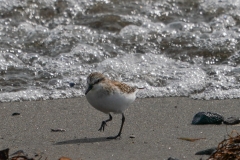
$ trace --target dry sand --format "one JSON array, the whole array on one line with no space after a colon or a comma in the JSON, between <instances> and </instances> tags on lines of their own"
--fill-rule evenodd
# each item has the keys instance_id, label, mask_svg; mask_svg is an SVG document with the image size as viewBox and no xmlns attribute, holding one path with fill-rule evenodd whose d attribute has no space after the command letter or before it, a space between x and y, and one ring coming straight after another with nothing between
<instances>
[{"instance_id":1,"label":"dry sand","mask_svg":"<svg viewBox=\"0 0 240 160\"><path fill-rule=\"evenodd\" d=\"M240 126L236 125L232 126L228 125L191 125L192 118L197 112L204 111L210 111L220 113L225 117L229 117L234 115L239 116L240 112L239 107L240 99L226 100L213 100L207 101L178 97L137 99L133 105L125 112L126 121L123 129L123 133L120 140L107 140L106 137L115 135L118 133L121 121L121 115L113 115L113 121L108 123L104 133L98 131L102 120L106 120L108 116L96 110L90 106L84 97L80 98L64 99L55 100L2 103L0 105L0 149L10 148L10 155L18 150L22 150L32 158L35 154L42 155L42 159L55 160L62 156L68 157L74 160L83 159L81 160L94 159L119 159L123 160L130 159L167 159L172 156L179 159L198 160L201 158L205 159L209 156L197 156L194 154L198 151L214 147L228 135L233 130L240 132ZM192 138L207 138L192 142L176 139L181 137ZM51 132L51 129L56 129L58 128L65 129L65 132ZM12 116L14 112L20 113L20 115ZM134 133L135 138L128 138Z\"/></svg>"}]
</instances>

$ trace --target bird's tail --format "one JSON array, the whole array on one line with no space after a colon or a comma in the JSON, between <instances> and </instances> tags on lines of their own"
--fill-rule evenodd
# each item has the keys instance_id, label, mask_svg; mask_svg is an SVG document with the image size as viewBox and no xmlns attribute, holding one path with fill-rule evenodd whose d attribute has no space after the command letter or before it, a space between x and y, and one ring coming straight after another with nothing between
<instances>
[{"instance_id":1,"label":"bird's tail","mask_svg":"<svg viewBox=\"0 0 240 160\"><path fill-rule=\"evenodd\" d=\"M136 93L140 91L141 90L145 89L145 87L137 87L136 92Z\"/></svg>"}]
</instances>

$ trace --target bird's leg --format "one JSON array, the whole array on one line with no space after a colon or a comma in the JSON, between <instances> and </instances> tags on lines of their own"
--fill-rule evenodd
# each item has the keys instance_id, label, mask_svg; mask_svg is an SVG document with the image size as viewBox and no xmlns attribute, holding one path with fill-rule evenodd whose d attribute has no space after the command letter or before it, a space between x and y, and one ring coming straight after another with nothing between
<instances>
[{"instance_id":1,"label":"bird's leg","mask_svg":"<svg viewBox=\"0 0 240 160\"><path fill-rule=\"evenodd\" d=\"M115 136L111 137L107 137L107 139L116 139L116 138L121 136L121 134L124 122L125 122L125 117L123 113L122 114L122 121L119 133Z\"/></svg>"},{"instance_id":2,"label":"bird's leg","mask_svg":"<svg viewBox=\"0 0 240 160\"><path fill-rule=\"evenodd\" d=\"M111 121L112 119L112 117L110 113L109 114L109 119L108 119L104 121L103 120L101 126L98 131L104 131L105 126L107 126L107 122Z\"/></svg>"}]
</instances>

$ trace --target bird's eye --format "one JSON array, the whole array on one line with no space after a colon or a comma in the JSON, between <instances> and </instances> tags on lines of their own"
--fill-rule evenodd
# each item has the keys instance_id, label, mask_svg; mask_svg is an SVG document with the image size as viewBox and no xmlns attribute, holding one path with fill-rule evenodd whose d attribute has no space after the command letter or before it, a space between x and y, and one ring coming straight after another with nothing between
<instances>
[{"instance_id":1,"label":"bird's eye","mask_svg":"<svg viewBox=\"0 0 240 160\"><path fill-rule=\"evenodd\" d=\"M100 80L99 79L95 81L94 84L100 83L99 82Z\"/></svg>"},{"instance_id":2,"label":"bird's eye","mask_svg":"<svg viewBox=\"0 0 240 160\"><path fill-rule=\"evenodd\" d=\"M102 79L98 79L95 83L95 84L99 83Z\"/></svg>"}]
</instances>

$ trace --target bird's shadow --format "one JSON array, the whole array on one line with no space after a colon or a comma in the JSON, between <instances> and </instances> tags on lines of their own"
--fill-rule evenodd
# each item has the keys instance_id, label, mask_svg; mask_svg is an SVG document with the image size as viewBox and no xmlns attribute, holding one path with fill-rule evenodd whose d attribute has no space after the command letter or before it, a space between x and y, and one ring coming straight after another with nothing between
<instances>
[{"instance_id":1,"label":"bird's shadow","mask_svg":"<svg viewBox=\"0 0 240 160\"><path fill-rule=\"evenodd\" d=\"M63 141L57 142L53 145L59 145L74 144L89 143L101 142L110 141L113 139L107 139L107 137L100 137L96 138L86 138L76 139Z\"/></svg>"}]
</instances>

